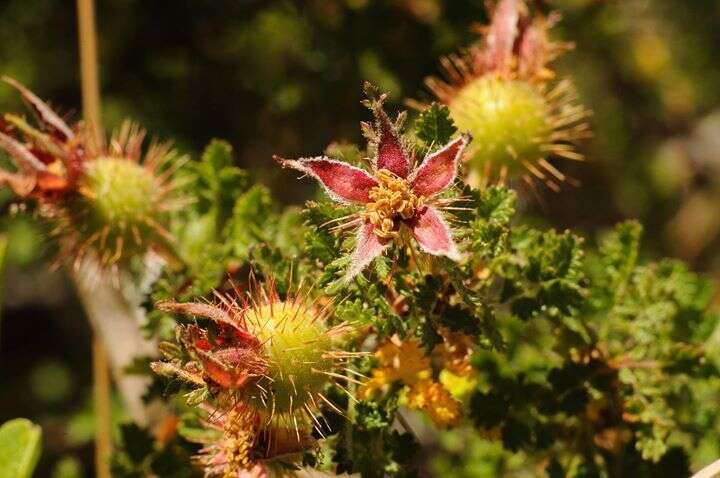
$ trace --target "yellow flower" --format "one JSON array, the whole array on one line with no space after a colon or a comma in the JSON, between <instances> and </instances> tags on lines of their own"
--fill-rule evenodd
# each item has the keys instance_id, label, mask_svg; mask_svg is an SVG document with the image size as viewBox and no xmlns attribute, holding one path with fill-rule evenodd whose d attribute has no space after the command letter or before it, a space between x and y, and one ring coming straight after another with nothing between
<instances>
[{"instance_id":1,"label":"yellow flower","mask_svg":"<svg viewBox=\"0 0 720 478\"><path fill-rule=\"evenodd\" d=\"M421 410L427 413L432 420L439 426L445 427L456 425L460 417L460 408L459 404L442 384L433 381L429 379L425 379L418 382L409 387L407 395L407 406Z\"/></svg>"},{"instance_id":2,"label":"yellow flower","mask_svg":"<svg viewBox=\"0 0 720 478\"><path fill-rule=\"evenodd\" d=\"M401 381L405 386L405 399L407 406L424 411L439 426L445 427L457 424L460 417L460 404L442 384L433 380L430 365L430 359L416 341L412 340L401 341L396 335L377 348L375 355L380 365L372 371L372 376L359 391L360 398L366 399L375 392L397 381Z\"/></svg>"},{"instance_id":3,"label":"yellow flower","mask_svg":"<svg viewBox=\"0 0 720 478\"><path fill-rule=\"evenodd\" d=\"M407 385L412 385L420 380L428 378L431 374L430 365L430 360L416 341L412 340L401 341L398 336L394 336L378 348L375 354L380 366L372 370L372 376L359 391L360 398L366 398L370 396L376 391L396 381L401 381Z\"/></svg>"},{"instance_id":4,"label":"yellow flower","mask_svg":"<svg viewBox=\"0 0 720 478\"><path fill-rule=\"evenodd\" d=\"M458 376L467 376L472 374L473 369L470 361L473 351L473 341L471 337L460 332L455 332L441 326L438 331L444 340L433 349L433 356L441 363L442 368L449 371Z\"/></svg>"}]
</instances>

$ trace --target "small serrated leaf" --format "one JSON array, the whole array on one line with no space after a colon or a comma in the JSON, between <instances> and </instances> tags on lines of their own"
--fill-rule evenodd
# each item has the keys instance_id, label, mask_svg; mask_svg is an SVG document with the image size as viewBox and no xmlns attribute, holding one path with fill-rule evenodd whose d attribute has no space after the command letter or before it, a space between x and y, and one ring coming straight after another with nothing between
<instances>
[{"instance_id":1,"label":"small serrated leaf","mask_svg":"<svg viewBox=\"0 0 720 478\"><path fill-rule=\"evenodd\" d=\"M445 106L434 103L421 113L418 117L415 123L416 136L423 141L428 146L434 145L439 146L446 144L457 130L450 116L449 109Z\"/></svg>"}]
</instances>

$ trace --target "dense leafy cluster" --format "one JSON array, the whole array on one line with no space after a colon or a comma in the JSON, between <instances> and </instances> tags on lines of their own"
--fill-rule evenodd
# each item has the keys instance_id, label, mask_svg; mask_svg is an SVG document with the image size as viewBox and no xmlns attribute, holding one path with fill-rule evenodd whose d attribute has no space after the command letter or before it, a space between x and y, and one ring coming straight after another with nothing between
<instances>
[{"instance_id":1,"label":"dense leafy cluster","mask_svg":"<svg viewBox=\"0 0 720 478\"><path fill-rule=\"evenodd\" d=\"M368 146L333 143L322 157L279 161L316 179L326 188L302 208L281 206L264 186L237 166L230 144L215 139L198 160L163 170L183 204L156 214L168 253L160 277L149 281L143 334L159 344L160 357L140 357L127 372L151 378L144 402L161 401L162 417L146 429L133 422L122 426L119 446L111 464L117 477L267 476L356 473L368 477L412 477L427 469L439 476L525 476L572 477L683 476L720 455L714 404L720 394L717 317L711 310L710 284L676 260L643 261L641 225L629 220L598 238L545 228L526 218L514 187L522 180L534 189L533 176L553 190L571 179L555 167L551 156L579 160L574 141L587 136L586 111L546 66L563 46L547 41L548 20L517 0L500 0L492 13L485 41L443 62L452 82L427 81L439 103L421 104L406 128L405 113L393 118L384 111L385 96L367 87L374 123L361 124ZM108 225L123 224L120 243L147 232L130 226L154 194L153 182L115 185L129 175L81 169L113 195L88 194ZM14 120L9 153L33 140ZM9 465L32 469L37 457L15 452ZM141 246L128 267L144 267L147 250ZM294 109L292 90L276 104ZM471 135L476 135L471 157L461 161ZM272 15L257 30L278 30ZM490 185L492 164L502 184ZM250 34L241 43L259 50ZM23 422L35 442L39 432ZM288 16L278 27L294 26ZM31 178L45 172L41 163Z\"/></svg>"},{"instance_id":2,"label":"dense leafy cluster","mask_svg":"<svg viewBox=\"0 0 720 478\"><path fill-rule=\"evenodd\" d=\"M327 391L335 406L321 406L324 439L304 459L304 463L331 472L359 472L364 476L410 476L427 461L440 476L620 476L631 472L646 476L679 476L689 471L690 464L711 459L716 444L709 438L716 426L707 398L720 392L720 380L710 345L717 318L707 312L711 294L708 284L676 261L641 262L641 227L635 222L623 223L587 251L583 239L570 233L539 229L525 224L516 215L515 193L499 186L480 191L458 188L448 193L463 198L463 207L453 213L454 233L465 256L462 262L411 253L409 249L397 248L347 284L342 279L355 241L352 235L331 232L325 224L349 213L353 206L337 206L324 199L308 202L303 210L275 206L267 192L234 167L228 145L214 141L191 170L201 199L177 219L181 249L194 259L182 270L167 271L152 299L210 296L212 290L226 290L231 281L244 284L251 269L260 278L276 278L281 295L299 278L314 285L312 295L334 301L333 323L352 322L358 331L346 348L371 353L353 360L354 369L370 378L364 385L351 385L353 399L338 390ZM198 441L197 403L213 399L212 389L198 396L175 380L157 379L151 395L168 398L175 389L186 397L174 405L183 417L176 440ZM415 121L410 135L419 154L456 133L443 107L433 107ZM419 380L446 391L458 414L450 429L418 405L413 385ZM154 310L151 332L170 339L174 318ZM440 447L431 457L418 455L418 439L436 440ZM146 466L130 449L118 458L129 476L128 462ZM155 455L166 456L177 444L155 444ZM405 363L394 371L386 359L388 352ZM358 150L346 147L345 159ZM457 354L460 341L466 346Z\"/></svg>"}]
</instances>

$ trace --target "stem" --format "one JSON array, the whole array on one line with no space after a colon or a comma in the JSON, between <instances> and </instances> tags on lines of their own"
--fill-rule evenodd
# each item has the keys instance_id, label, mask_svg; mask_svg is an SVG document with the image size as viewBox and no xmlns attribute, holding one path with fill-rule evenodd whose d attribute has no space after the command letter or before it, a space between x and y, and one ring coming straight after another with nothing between
<instances>
[{"instance_id":1,"label":"stem","mask_svg":"<svg viewBox=\"0 0 720 478\"><path fill-rule=\"evenodd\" d=\"M92 345L93 391L93 397L94 401L96 434L95 439L95 465L97 476L101 478L110 478L109 460L112 452L111 417L111 384L108 363L102 340L94 335Z\"/></svg>"},{"instance_id":2,"label":"stem","mask_svg":"<svg viewBox=\"0 0 720 478\"><path fill-rule=\"evenodd\" d=\"M77 0L77 9L79 40L81 81L84 117L94 130L97 140L100 134L100 96L99 91L98 68L94 0ZM96 334L93 338L93 381L96 424L95 456L96 474L99 478L111 478L109 462L112 443L110 410L111 388L107 358L102 341Z\"/></svg>"},{"instance_id":3,"label":"stem","mask_svg":"<svg viewBox=\"0 0 720 478\"><path fill-rule=\"evenodd\" d=\"M714 477L720 473L720 459L719 459L699 471L690 478L710 478Z\"/></svg>"},{"instance_id":4,"label":"stem","mask_svg":"<svg viewBox=\"0 0 720 478\"><path fill-rule=\"evenodd\" d=\"M82 91L83 113L85 120L92 126L96 139L100 141L100 103L99 72L98 63L94 0L77 0L77 8L79 39L81 83Z\"/></svg>"},{"instance_id":5,"label":"stem","mask_svg":"<svg viewBox=\"0 0 720 478\"><path fill-rule=\"evenodd\" d=\"M149 420L148 410L142 399L150 379L146 377L128 375L123 372L137 357L154 355L156 348L153 342L145 339L140 328L145 319L144 312L140 306L140 294L129 281L122 281L101 268L93 258L87 257L80 263L79 267L70 271L74 283L87 317L94 332L96 341L103 341L106 357L105 361L111 368L126 411L133 420L142 425L147 425Z\"/></svg>"}]
</instances>

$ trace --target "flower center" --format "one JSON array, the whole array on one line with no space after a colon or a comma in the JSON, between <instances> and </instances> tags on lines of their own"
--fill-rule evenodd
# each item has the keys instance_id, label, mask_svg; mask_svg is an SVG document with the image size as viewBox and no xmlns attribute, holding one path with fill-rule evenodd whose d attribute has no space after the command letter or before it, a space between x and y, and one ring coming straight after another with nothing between
<instances>
[{"instance_id":1,"label":"flower center","mask_svg":"<svg viewBox=\"0 0 720 478\"><path fill-rule=\"evenodd\" d=\"M366 209L363 213L364 218L375 226L374 232L379 238L388 239L397 237L401 221L413 218L418 210L423 207L423 197L414 194L408 181L385 169L380 169L377 174L380 184L369 191L370 202L366 205Z\"/></svg>"}]
</instances>

